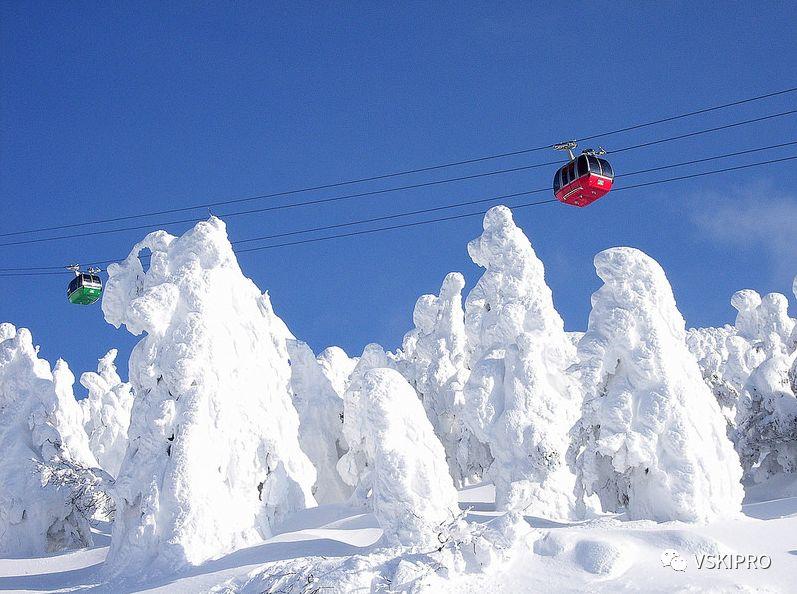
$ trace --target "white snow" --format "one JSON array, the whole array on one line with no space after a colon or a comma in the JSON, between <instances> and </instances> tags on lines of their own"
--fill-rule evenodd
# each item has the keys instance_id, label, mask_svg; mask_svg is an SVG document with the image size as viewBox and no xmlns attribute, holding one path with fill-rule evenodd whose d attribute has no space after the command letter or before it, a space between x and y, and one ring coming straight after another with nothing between
<instances>
[{"instance_id":1,"label":"white snow","mask_svg":"<svg viewBox=\"0 0 797 594\"><path fill-rule=\"evenodd\" d=\"M26 556L90 545L92 541L88 521L76 504L73 491L47 482L48 472L40 465L57 465L61 463L73 463L86 467L96 466L96 461L90 451L87 438L82 425L82 412L72 392L74 377L65 362L59 360L52 372L47 361L40 359L29 330L4 323L0 327L0 555Z\"/></svg>"},{"instance_id":2,"label":"white snow","mask_svg":"<svg viewBox=\"0 0 797 594\"><path fill-rule=\"evenodd\" d=\"M460 486L481 478L490 462L489 451L476 438L464 422L464 386L469 375L467 342L461 293L466 281L460 273L450 273L444 279L439 295L423 295L418 299L413 314L415 328L404 337L401 351L398 355L397 367L415 389L425 408L427 416L444 447L450 472L456 484Z\"/></svg>"},{"instance_id":3,"label":"white snow","mask_svg":"<svg viewBox=\"0 0 797 594\"><path fill-rule=\"evenodd\" d=\"M465 321L471 356L471 374L464 391L464 419L470 430L488 447L493 460L488 475L496 485L498 507L560 518L572 517L574 513L573 491L575 480L565 461L570 428L577 418L580 402L573 380L566 371L574 360L574 349L560 316L554 307L552 293L545 281L543 266L525 235L514 223L510 210L501 206L489 210L485 217L483 235L467 244L473 262L487 269L468 295L465 305Z\"/></svg>"},{"instance_id":4,"label":"white snow","mask_svg":"<svg viewBox=\"0 0 797 594\"><path fill-rule=\"evenodd\" d=\"M80 401L84 416L84 426L89 438L89 445L101 468L113 476L117 476L126 450L128 441L127 436L133 401L132 388L130 384L121 380L114 363L118 350L112 349L98 361L97 372L86 372L81 375L80 384L88 390L88 397Z\"/></svg>"},{"instance_id":5,"label":"white snow","mask_svg":"<svg viewBox=\"0 0 797 594\"><path fill-rule=\"evenodd\" d=\"M367 413L363 399L363 383L366 372L372 369L389 367L388 358L383 348L376 344L369 344L365 348L349 378L347 388L343 396L344 404L343 434L346 442L346 451L337 463L337 469L340 475L347 484L354 488L353 499L364 506L371 486L370 479L368 450L366 444L367 433L370 429L367 424Z\"/></svg>"},{"instance_id":6,"label":"white snow","mask_svg":"<svg viewBox=\"0 0 797 594\"><path fill-rule=\"evenodd\" d=\"M346 500L351 496L352 488L343 481L336 468L338 462L345 450L345 441L343 437L343 399L333 386L331 381L307 344L294 339L287 342L291 363L291 385L293 393L293 402L299 414L299 439L302 450L306 453L316 469L317 476L312 492L318 504L339 502Z\"/></svg>"},{"instance_id":7,"label":"white snow","mask_svg":"<svg viewBox=\"0 0 797 594\"><path fill-rule=\"evenodd\" d=\"M449 524L454 523L459 514L456 491L446 465L444 450L436 436L415 393L403 377L395 369L370 369L362 378L362 404L365 411L365 441L367 456L370 461L369 480L371 487L371 505L387 543L425 548L439 546Z\"/></svg>"},{"instance_id":8,"label":"white snow","mask_svg":"<svg viewBox=\"0 0 797 594\"><path fill-rule=\"evenodd\" d=\"M593 296L588 329L577 349L585 399L572 450L579 479L578 487L581 497L597 493L606 512L624 508L631 519L704 521L738 512L743 495L739 460L726 433L726 425L717 402L702 379L697 363L686 347L684 321L677 309L672 291L661 267L646 254L631 248L612 248L595 256L596 272L605 283Z\"/></svg>"},{"instance_id":9,"label":"white snow","mask_svg":"<svg viewBox=\"0 0 797 594\"><path fill-rule=\"evenodd\" d=\"M440 548L411 554L403 548L384 548L375 516L340 506L327 506L299 511L288 520L289 529L265 541L176 574L139 582L108 580L100 568L107 552L107 527L100 525L93 548L51 556L0 559L0 590L11 592L142 592L159 594L213 592L217 594L279 592L293 594L330 592L334 594L389 591L464 594L490 592L592 592L612 594L619 592L791 592L797 577L793 536L797 527L797 483L783 484L770 491L760 491L761 499L743 506L744 516L700 525L675 522L629 521L610 515L583 522L555 522L532 516L518 519L495 511L491 489L473 486L460 492L460 507L474 509L467 516L475 531ZM708 569L704 554L768 556L771 563L770 569ZM662 554L671 549L686 563L684 572L662 564ZM795 495L783 498L789 488Z\"/></svg>"},{"instance_id":10,"label":"white snow","mask_svg":"<svg viewBox=\"0 0 797 594\"><path fill-rule=\"evenodd\" d=\"M783 295L738 291L730 300L738 313L733 327L686 329L663 270L653 259L633 248L614 248L597 254L594 265L604 285L594 294L587 332L565 332L540 260L507 208L495 207L486 214L482 234L467 246L472 259L485 270L462 304L464 277L449 273L437 295L424 295L416 302L412 328L395 355L372 343L358 359L333 346L316 356L275 313L269 297L242 275L221 221L213 217L178 238L163 232L150 233L121 264L111 265L102 308L108 322L143 336L129 359L129 385L117 374L113 349L81 380L90 396L79 405L73 395L74 377L63 360L51 367L39 357L28 331L0 324L0 590L19 592L283 592L292 594L368 592L553 592L792 591L797 580L797 351L797 327ZM119 474L112 494L117 507L112 526L95 513L114 481L95 464ZM153 252L148 270L139 259L143 249Z\"/></svg>"},{"instance_id":11,"label":"white snow","mask_svg":"<svg viewBox=\"0 0 797 594\"><path fill-rule=\"evenodd\" d=\"M316 472L298 444L298 416L291 402L290 371L286 342L287 328L274 314L269 299L242 275L221 221L213 216L178 238L161 231L152 233L135 246L124 262L111 265L102 305L106 319L117 327L123 324L134 334L147 333L131 354L129 376L135 394L127 450L115 485L116 515L107 566L115 572L171 571L198 564L271 536L285 514L314 504L311 491ZM150 268L145 271L138 254L147 247L151 252Z\"/></svg>"}]
</instances>

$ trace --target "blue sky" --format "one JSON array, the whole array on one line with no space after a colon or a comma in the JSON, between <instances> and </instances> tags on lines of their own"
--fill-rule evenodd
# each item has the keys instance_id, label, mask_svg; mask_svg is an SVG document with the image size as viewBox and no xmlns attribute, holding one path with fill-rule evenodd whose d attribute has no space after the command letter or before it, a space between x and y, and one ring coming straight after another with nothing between
<instances>
[{"instance_id":1,"label":"blue sky","mask_svg":"<svg viewBox=\"0 0 797 594\"><path fill-rule=\"evenodd\" d=\"M0 6L0 219L2 232L260 194L519 149L606 130L793 86L797 83L797 6L790 3L591 2L579 3L383 3L375 2L61 3L3 2ZM663 264L688 325L715 325L733 321L730 294L742 288L789 293L797 269L796 161L779 165L614 194L584 210L556 204L518 211L516 217L544 262L557 305L569 329L585 328L592 292L600 285L592 265L593 255L609 246L628 245L642 249ZM471 288L481 271L467 257L466 242L480 233L480 220L473 218L438 225L248 254L240 258L243 271L271 295L276 309L296 335L318 350L335 343L355 355L371 340L394 349L411 325L411 311L419 294L436 291L447 271L462 270ZM103 322L100 308L69 306L63 292L69 277L0 278L0 318L31 328L47 359L65 358L76 373L95 368L97 358L114 345L121 349L121 371L136 338ZM554 169L543 169L362 199L229 219L229 236L237 239L538 188L549 184ZM612 162L619 173L797 139L797 116L790 117L618 155ZM46 266L125 256L143 230L92 238L1 248L4 266ZM797 107L795 94L604 139L607 150ZM363 190L556 159L553 151L361 186ZM724 166L797 153L795 147L717 163ZM652 174L648 180L703 170L711 165ZM322 197L346 192L326 191L305 196Z\"/></svg>"}]
</instances>

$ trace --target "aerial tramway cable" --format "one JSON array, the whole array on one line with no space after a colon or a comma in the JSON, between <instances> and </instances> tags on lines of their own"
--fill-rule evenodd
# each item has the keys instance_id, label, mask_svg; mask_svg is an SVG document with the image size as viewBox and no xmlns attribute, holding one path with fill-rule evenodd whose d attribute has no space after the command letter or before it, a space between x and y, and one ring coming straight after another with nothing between
<instances>
[{"instance_id":1,"label":"aerial tramway cable","mask_svg":"<svg viewBox=\"0 0 797 594\"><path fill-rule=\"evenodd\" d=\"M358 198L439 185L460 181L464 181L533 169L546 166L559 165L562 161L552 161L455 177L395 187L316 199L300 202L268 206L260 208L222 213L218 215L226 218L329 203ZM135 230L161 228L165 226L197 222L204 219L194 217L184 219L130 226L120 228L81 232L41 238L24 239L0 243L0 247L35 244L93 236L114 234ZM700 130L608 151L607 154L614 154L709 133L789 115L797 114L797 109L786 111Z\"/></svg>"},{"instance_id":2,"label":"aerial tramway cable","mask_svg":"<svg viewBox=\"0 0 797 594\"><path fill-rule=\"evenodd\" d=\"M355 231L321 237L301 239L294 241L234 250L235 254L240 254L277 248L293 246L376 233L425 225L484 215L485 211L471 212L425 220L405 223L383 227ZM685 175L626 186L612 190L615 192L679 181L771 164L789 161L797 159L797 155L786 157ZM63 275L63 267L49 267L29 268L22 270L0 269L0 278L28 276ZM555 198L510 206L513 210L517 210L556 202ZM633 172L633 175L645 173L645 171ZM662 170L661 167L654 170Z\"/></svg>"},{"instance_id":3,"label":"aerial tramway cable","mask_svg":"<svg viewBox=\"0 0 797 594\"><path fill-rule=\"evenodd\" d=\"M79 222L0 233L0 237L4 237L102 224L208 208L238 203L336 188L344 186L387 179L443 169L532 153L551 148L552 144L543 144L535 147L500 153L384 174L376 175L248 197L238 198L156 211ZM647 127L754 102L795 92L797 87L793 87L777 91L705 108L582 137L574 140L581 142L641 129ZM774 114L766 117L721 127L713 131L787 114ZM666 139L623 149L628 150L669 141ZM698 132L679 137L684 138L706 132ZM534 166L540 167L551 163L542 163Z\"/></svg>"}]
</instances>

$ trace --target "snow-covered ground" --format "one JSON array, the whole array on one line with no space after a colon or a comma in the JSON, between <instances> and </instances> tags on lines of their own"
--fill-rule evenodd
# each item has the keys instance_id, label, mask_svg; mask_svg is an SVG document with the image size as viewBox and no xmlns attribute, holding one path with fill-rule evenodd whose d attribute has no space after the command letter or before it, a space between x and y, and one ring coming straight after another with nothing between
<instances>
[{"instance_id":1,"label":"snow-covered ground","mask_svg":"<svg viewBox=\"0 0 797 594\"><path fill-rule=\"evenodd\" d=\"M594 592L752 591L793 592L797 579L797 481L780 481L752 489L742 517L702 525L677 522L628 521L614 514L579 522L564 522L529 516L524 517L532 529L509 561L484 574L465 574L448 581L437 580L432 572L413 585L427 584L433 592L480 592L489 587L492 592L576 592L588 588ZM330 586L321 574L306 573L292 582L289 568L320 566L331 572L379 548L381 532L373 515L339 505L327 505L300 511L288 518L280 533L263 543L237 551L174 576L137 583L130 581L103 582L101 566L109 545L108 525L100 525L95 534L95 547L49 556L19 559L0 558L0 590L14 592L208 592L316 592L315 587ZM460 505L472 521L491 522L502 514L494 510L494 490L490 484L460 490ZM744 568L709 569L713 560L705 556L702 570L697 567L702 555L745 555ZM662 564L661 558L666 549L674 549L687 563L685 570L677 571ZM747 569L747 555L766 556L772 561L768 569ZM384 584L381 591L402 591L402 584ZM724 559L725 567L736 560ZM336 592L334 587L318 592ZM771 498L789 492L791 496Z\"/></svg>"}]
</instances>

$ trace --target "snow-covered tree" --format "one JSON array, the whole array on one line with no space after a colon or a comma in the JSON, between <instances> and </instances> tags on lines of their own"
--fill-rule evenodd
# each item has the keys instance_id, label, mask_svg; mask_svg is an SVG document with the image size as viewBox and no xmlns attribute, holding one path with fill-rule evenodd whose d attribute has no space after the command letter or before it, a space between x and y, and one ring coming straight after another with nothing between
<instances>
[{"instance_id":1,"label":"snow-covered tree","mask_svg":"<svg viewBox=\"0 0 797 594\"><path fill-rule=\"evenodd\" d=\"M755 291L745 290L734 294L734 305L739 311L736 324L738 332L750 343L760 362L750 374L744 385L737 410L735 436L736 446L747 478L755 482L760 482L780 473L797 473L797 398L790 376L797 357L795 350L796 324L787 314L788 302L785 296L775 293L760 297Z\"/></svg>"},{"instance_id":2,"label":"snow-covered tree","mask_svg":"<svg viewBox=\"0 0 797 594\"><path fill-rule=\"evenodd\" d=\"M33 555L90 545L92 541L90 527L91 512L75 494L81 484L63 484L50 480L53 468L75 465L90 469L97 464L89 449L88 440L82 425L82 413L72 391L74 377L64 362L59 360L52 372L47 361L39 358L29 330L5 323L0 325L0 555Z\"/></svg>"},{"instance_id":3,"label":"snow-covered tree","mask_svg":"<svg viewBox=\"0 0 797 594\"><path fill-rule=\"evenodd\" d=\"M361 377L362 431L365 437L365 450L370 463L371 506L388 544L421 547L439 547L444 542L447 526L454 522L460 514L456 490L449 474L442 445L437 438L413 389L399 373L391 368L370 369Z\"/></svg>"},{"instance_id":4,"label":"snow-covered tree","mask_svg":"<svg viewBox=\"0 0 797 594\"><path fill-rule=\"evenodd\" d=\"M763 353L751 347L749 342L737 334L736 329L730 325L718 328L701 328L687 330L687 346L697 360L704 382L708 385L718 402L726 420L728 435L731 439L735 439L736 408L743 388L751 372L763 360Z\"/></svg>"},{"instance_id":5,"label":"snow-covered tree","mask_svg":"<svg viewBox=\"0 0 797 594\"><path fill-rule=\"evenodd\" d=\"M795 346L792 340L792 336L795 328L795 321L788 316L788 300L784 295L777 293L769 293L762 298L756 291L748 289L736 292L733 296L731 302L738 312L735 324L737 334L748 341L755 347L768 351L784 347L788 350L793 350Z\"/></svg>"},{"instance_id":6,"label":"snow-covered tree","mask_svg":"<svg viewBox=\"0 0 797 594\"><path fill-rule=\"evenodd\" d=\"M106 320L118 328L123 323L132 334L147 333L131 353L129 373L134 395L128 447L116 482L115 495L117 508L108 564L113 572L163 571L200 563L272 535L275 527L287 513L315 504L310 491L316 477L311 463L298 444L298 416L291 402L289 360L286 343L289 331L274 313L269 299L240 271L222 221L213 216L177 238L161 230L147 235L122 263L111 265L102 305ZM139 256L145 248L151 251L149 269L145 270Z\"/></svg>"},{"instance_id":7,"label":"snow-covered tree","mask_svg":"<svg viewBox=\"0 0 797 594\"><path fill-rule=\"evenodd\" d=\"M487 446L494 460L488 473L496 485L496 502L500 509L526 509L531 513L559 517L572 516L574 501L572 495L575 478L566 463L569 429L578 417L580 402L573 380L565 370L574 362L575 349L554 306L551 290L545 282L544 268L524 233L515 224L509 209L500 205L489 210L484 219L484 233L467 246L473 262L487 269L465 301L465 317L472 371L464 391L464 418L470 430Z\"/></svg>"},{"instance_id":8,"label":"snow-covered tree","mask_svg":"<svg viewBox=\"0 0 797 594\"><path fill-rule=\"evenodd\" d=\"M575 430L571 455L578 473L577 491L581 499L596 492L605 510L626 509L629 517L637 519L702 521L739 512L742 498L740 461L726 435L725 423L718 404L701 377L697 363L685 345L685 323L676 306L672 290L660 265L643 253L633 248L612 248L595 256L596 272L605 284L593 295L588 330L578 345L579 366L585 397L581 419Z\"/></svg>"},{"instance_id":9,"label":"snow-covered tree","mask_svg":"<svg viewBox=\"0 0 797 594\"><path fill-rule=\"evenodd\" d=\"M343 433L346 443L346 451L337 464L339 474L347 484L354 488L353 501L364 506L370 489L370 467L368 453L365 443L368 428L366 423L367 413L363 399L363 382L366 372L372 369L389 367L389 361L384 350L380 345L373 343L366 346L349 379L349 384L343 396L344 406Z\"/></svg>"},{"instance_id":10,"label":"snow-covered tree","mask_svg":"<svg viewBox=\"0 0 797 594\"><path fill-rule=\"evenodd\" d=\"M769 353L766 359L752 373L745 386L738 410L737 432L737 449L747 476L755 482L760 482L780 473L797 473L797 397L789 375L797 364L796 353L789 354L783 350L776 350Z\"/></svg>"},{"instance_id":11,"label":"snow-covered tree","mask_svg":"<svg viewBox=\"0 0 797 594\"><path fill-rule=\"evenodd\" d=\"M451 474L456 484L461 486L482 476L490 461L487 450L466 426L462 418L464 386L470 372L467 365L468 352L461 292L466 282L460 273L450 273L444 279L439 295L423 295L418 299L413 314L414 329L405 336L397 365L399 370L415 389L421 400L436 434L443 444Z\"/></svg>"},{"instance_id":12,"label":"snow-covered tree","mask_svg":"<svg viewBox=\"0 0 797 594\"><path fill-rule=\"evenodd\" d=\"M336 469L338 461L345 451L345 441L343 437L343 400L334 388L309 346L302 341L290 340L287 344L291 362L291 384L293 392L293 401L299 415L299 437L300 445L315 467L317 476L313 489L313 495L319 504L338 502L348 499L353 491L342 479Z\"/></svg>"},{"instance_id":13,"label":"snow-covered tree","mask_svg":"<svg viewBox=\"0 0 797 594\"><path fill-rule=\"evenodd\" d=\"M80 401L84 414L84 427L89 436L89 445L101 468L113 476L117 476L127 447L127 431L129 426L133 397L130 384L121 380L114 363L118 350L112 349L99 360L97 372L86 372L81 375L80 382L88 391L88 397Z\"/></svg>"}]
</instances>

